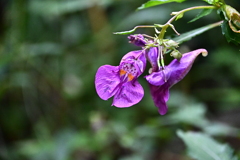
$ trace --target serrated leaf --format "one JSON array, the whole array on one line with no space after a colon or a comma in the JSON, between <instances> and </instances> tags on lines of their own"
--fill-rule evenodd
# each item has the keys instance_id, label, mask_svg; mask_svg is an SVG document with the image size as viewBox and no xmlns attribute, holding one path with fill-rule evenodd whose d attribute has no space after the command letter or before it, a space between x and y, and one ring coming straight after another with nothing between
<instances>
[{"instance_id":1,"label":"serrated leaf","mask_svg":"<svg viewBox=\"0 0 240 160\"><path fill-rule=\"evenodd\" d=\"M207 25L203 27L197 29L184 33L177 37L173 38L173 40L179 43L181 43L189 40L194 37L203 33L211 29L220 25L221 24L215 23L213 24Z\"/></svg>"},{"instance_id":2,"label":"serrated leaf","mask_svg":"<svg viewBox=\"0 0 240 160\"><path fill-rule=\"evenodd\" d=\"M127 31L118 32L114 32L113 34L117 34L124 35L133 33L136 29L135 27L134 29Z\"/></svg>"},{"instance_id":3,"label":"serrated leaf","mask_svg":"<svg viewBox=\"0 0 240 160\"><path fill-rule=\"evenodd\" d=\"M168 3L175 2L181 3L182 2L186 0L151 0L143 4L139 7L138 8L137 10L139 10L155 6Z\"/></svg>"},{"instance_id":4,"label":"serrated leaf","mask_svg":"<svg viewBox=\"0 0 240 160\"><path fill-rule=\"evenodd\" d=\"M232 42L237 45L240 44L240 34L238 33L233 32L229 26L228 20L227 22L226 20L222 23L221 27L222 29L222 33L226 38L228 42Z\"/></svg>"},{"instance_id":5,"label":"serrated leaf","mask_svg":"<svg viewBox=\"0 0 240 160\"><path fill-rule=\"evenodd\" d=\"M219 143L216 141L211 137L207 135L202 133L190 132L184 132L179 130L178 132L177 130L177 135L183 140L187 147L188 155L194 159L199 160L237 160L237 157L233 156L233 149L231 149L228 145Z\"/></svg>"},{"instance_id":6,"label":"serrated leaf","mask_svg":"<svg viewBox=\"0 0 240 160\"><path fill-rule=\"evenodd\" d=\"M213 9L203 9L195 18L188 22L190 23L195 21L205 16L206 16L211 13Z\"/></svg>"}]
</instances>

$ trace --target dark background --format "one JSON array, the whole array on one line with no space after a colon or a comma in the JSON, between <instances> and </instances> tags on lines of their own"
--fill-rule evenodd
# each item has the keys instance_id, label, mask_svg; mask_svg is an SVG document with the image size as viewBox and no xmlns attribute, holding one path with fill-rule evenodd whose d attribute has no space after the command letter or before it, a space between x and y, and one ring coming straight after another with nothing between
<instances>
[{"instance_id":1,"label":"dark background","mask_svg":"<svg viewBox=\"0 0 240 160\"><path fill-rule=\"evenodd\" d=\"M171 18L170 13L194 6L207 4L201 1L187 1L183 3L172 3L137 11L136 8L147 1L141 0L55 0L50 1L36 0L0 0L0 159L67 160L77 159L82 160L143 160L147 159L182 160L189 159L186 154L186 147L176 134L177 129L188 131L201 131L213 136L222 143L227 143L239 154L240 144L238 127L240 127L240 57L239 46L228 43L222 34L219 26L180 45L180 51L184 52L201 48L207 49L210 54L206 57L199 56L189 74L179 83L172 88L169 103L169 112L164 116L159 115L151 99L146 81L141 76L140 83L144 86L145 96L140 103L129 108L120 109L111 106L111 100L103 101L97 96L94 85L94 77L98 67L105 64L118 65L122 56L130 51L140 49L128 43L127 35L114 35L112 32L130 30L136 25L151 24L164 24ZM215 11L206 17L192 23L187 23L196 16L199 11L192 11L185 14L183 18L173 23L180 34L221 20ZM226 3L230 4L240 12L240 6L238 0L226 0ZM140 29L135 33L154 34L154 29ZM230 128L214 128L215 123L222 124ZM186 110L186 116L179 116L183 106ZM171 36L175 34L169 28L166 36ZM208 126L204 125L207 120Z\"/></svg>"}]
</instances>

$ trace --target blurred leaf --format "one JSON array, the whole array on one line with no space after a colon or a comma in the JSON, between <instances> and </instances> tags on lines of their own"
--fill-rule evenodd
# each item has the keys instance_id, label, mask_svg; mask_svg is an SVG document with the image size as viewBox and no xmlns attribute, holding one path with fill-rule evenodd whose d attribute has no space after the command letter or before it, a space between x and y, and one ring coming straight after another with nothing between
<instances>
[{"instance_id":1,"label":"blurred leaf","mask_svg":"<svg viewBox=\"0 0 240 160\"><path fill-rule=\"evenodd\" d=\"M56 147L52 140L49 139L48 141L42 141L44 140L39 141L31 140L25 141L18 144L18 150L19 154L27 157L32 159L33 160L50 159L52 159L53 158L52 153L54 152L54 148Z\"/></svg>"},{"instance_id":2,"label":"blurred leaf","mask_svg":"<svg viewBox=\"0 0 240 160\"><path fill-rule=\"evenodd\" d=\"M240 34L238 33L233 32L229 26L229 25L228 21L225 20L222 24L221 26L222 30L222 34L224 35L228 42L232 42L237 45L240 44Z\"/></svg>"},{"instance_id":3,"label":"blurred leaf","mask_svg":"<svg viewBox=\"0 0 240 160\"><path fill-rule=\"evenodd\" d=\"M77 0L59 1L47 1L35 0L31 0L29 4L29 8L31 12L36 13L42 15L48 15L46 16L53 15L60 15L73 12L80 11L86 9L95 5L108 5L108 3L112 2L109 0L100 0L96 1L82 0Z\"/></svg>"},{"instance_id":4,"label":"blurred leaf","mask_svg":"<svg viewBox=\"0 0 240 160\"><path fill-rule=\"evenodd\" d=\"M233 151L228 145L219 143L209 136L205 134L201 133L191 132L184 132L180 130L178 132L177 130L177 135L182 139L187 146L188 154L191 157L198 160L238 160L236 159L238 158L233 156Z\"/></svg>"},{"instance_id":5,"label":"blurred leaf","mask_svg":"<svg viewBox=\"0 0 240 160\"><path fill-rule=\"evenodd\" d=\"M171 90L171 97L168 102L169 107L175 106L176 107L180 106L181 105L192 104L194 100L194 98L190 97L190 96L183 93L182 92L173 90L172 92Z\"/></svg>"},{"instance_id":6,"label":"blurred leaf","mask_svg":"<svg viewBox=\"0 0 240 160\"><path fill-rule=\"evenodd\" d=\"M227 136L237 136L239 132L239 129L233 127L226 124L218 123L211 123L210 125L203 128L204 132L210 135Z\"/></svg>"},{"instance_id":7,"label":"blurred leaf","mask_svg":"<svg viewBox=\"0 0 240 160\"><path fill-rule=\"evenodd\" d=\"M62 45L57 43L47 42L45 42L43 43L29 44L23 45L21 49L22 49L22 53L26 56L31 56L48 55L58 55L62 53L64 49ZM27 53L29 54L26 54Z\"/></svg>"},{"instance_id":8,"label":"blurred leaf","mask_svg":"<svg viewBox=\"0 0 240 160\"><path fill-rule=\"evenodd\" d=\"M130 155L132 156L128 156L118 159L121 160L144 160L142 156L140 155Z\"/></svg>"},{"instance_id":9,"label":"blurred leaf","mask_svg":"<svg viewBox=\"0 0 240 160\"><path fill-rule=\"evenodd\" d=\"M73 149L75 149L73 145L73 142L77 140L76 137L76 133L74 131L67 129L65 130L63 130L56 135L55 137L55 141L56 147L53 149L55 149L53 153L54 159L60 160L64 160L68 159L69 155L72 153Z\"/></svg>"},{"instance_id":10,"label":"blurred leaf","mask_svg":"<svg viewBox=\"0 0 240 160\"><path fill-rule=\"evenodd\" d=\"M159 8L152 8L148 10L139 10L141 11L131 13L119 22L119 18L117 21L116 31L117 30L122 30L122 28L126 28L123 30L127 30L129 28L133 28L131 27L136 26L140 24L152 24L158 22L166 21L168 20L169 12L171 12L170 8L169 8L165 7L167 8L162 8L160 11ZM161 14L161 16L158 15ZM149 16L150 15L152 16Z\"/></svg>"},{"instance_id":11,"label":"blurred leaf","mask_svg":"<svg viewBox=\"0 0 240 160\"><path fill-rule=\"evenodd\" d=\"M138 6L138 10L143 9L150 7L151 7L163 4L167 3L176 2L180 3L186 0L151 0L149 1L148 2L143 4L139 7Z\"/></svg>"},{"instance_id":12,"label":"blurred leaf","mask_svg":"<svg viewBox=\"0 0 240 160\"><path fill-rule=\"evenodd\" d=\"M30 75L28 73L24 72L15 72L17 73L13 73L9 76L11 76L10 80L9 85L13 87L24 87L22 88L26 87L29 87L31 83L30 79Z\"/></svg>"},{"instance_id":13,"label":"blurred leaf","mask_svg":"<svg viewBox=\"0 0 240 160\"><path fill-rule=\"evenodd\" d=\"M177 37L173 38L173 40L179 43L182 43L189 40L194 37L203 33L211 29L220 25L222 23L218 22L213 24L207 25L205 26L191 31L184 33Z\"/></svg>"},{"instance_id":14,"label":"blurred leaf","mask_svg":"<svg viewBox=\"0 0 240 160\"><path fill-rule=\"evenodd\" d=\"M195 18L188 22L190 23L195 21L205 16L206 16L211 13L213 9L203 9Z\"/></svg>"},{"instance_id":15,"label":"blurred leaf","mask_svg":"<svg viewBox=\"0 0 240 160\"><path fill-rule=\"evenodd\" d=\"M206 107L200 104L192 104L194 105L185 106L180 108L175 112L168 117L170 121L177 122L181 122L193 125L198 126L200 127L205 126L209 123L204 116L206 112Z\"/></svg>"},{"instance_id":16,"label":"blurred leaf","mask_svg":"<svg viewBox=\"0 0 240 160\"><path fill-rule=\"evenodd\" d=\"M219 0L202 0L210 4L214 4L219 2Z\"/></svg>"},{"instance_id":17,"label":"blurred leaf","mask_svg":"<svg viewBox=\"0 0 240 160\"><path fill-rule=\"evenodd\" d=\"M215 0L202 0L210 4L213 4L213 1Z\"/></svg>"}]
</instances>

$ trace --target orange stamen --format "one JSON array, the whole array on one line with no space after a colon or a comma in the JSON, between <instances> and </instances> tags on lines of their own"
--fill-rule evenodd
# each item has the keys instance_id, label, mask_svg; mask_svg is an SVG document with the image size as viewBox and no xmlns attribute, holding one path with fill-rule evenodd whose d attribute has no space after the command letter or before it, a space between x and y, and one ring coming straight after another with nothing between
<instances>
[{"instance_id":1,"label":"orange stamen","mask_svg":"<svg viewBox=\"0 0 240 160\"><path fill-rule=\"evenodd\" d=\"M129 81L133 80L134 76L132 74L128 74L128 81Z\"/></svg>"},{"instance_id":2,"label":"orange stamen","mask_svg":"<svg viewBox=\"0 0 240 160\"><path fill-rule=\"evenodd\" d=\"M126 75L126 71L122 69L120 71L120 76L124 75L125 73Z\"/></svg>"}]
</instances>

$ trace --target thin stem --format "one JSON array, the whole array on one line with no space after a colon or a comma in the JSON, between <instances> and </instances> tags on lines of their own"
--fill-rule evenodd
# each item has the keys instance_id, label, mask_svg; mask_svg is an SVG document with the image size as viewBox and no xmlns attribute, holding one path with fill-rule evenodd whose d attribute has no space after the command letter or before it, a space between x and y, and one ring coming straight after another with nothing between
<instances>
[{"instance_id":1,"label":"thin stem","mask_svg":"<svg viewBox=\"0 0 240 160\"><path fill-rule=\"evenodd\" d=\"M163 38L165 34L166 30L177 17L181 14L185 13L185 12L197 9L213 9L217 7L213 6L195 6L197 7L192 7L176 12L172 12L171 16L172 15L175 15L170 19L169 19L167 23L164 25L163 26L161 32L158 37L160 40L163 39Z\"/></svg>"},{"instance_id":2,"label":"thin stem","mask_svg":"<svg viewBox=\"0 0 240 160\"><path fill-rule=\"evenodd\" d=\"M196 7L191 7L180 11L178 12L172 12L171 16L172 15L175 15L166 23L171 23L177 16L186 12L189 11L197 9L214 9L217 7L213 6L194 6Z\"/></svg>"},{"instance_id":3,"label":"thin stem","mask_svg":"<svg viewBox=\"0 0 240 160\"><path fill-rule=\"evenodd\" d=\"M157 26L151 25L143 25L139 26L135 26L134 29L134 30L138 28L155 28Z\"/></svg>"}]
</instances>

